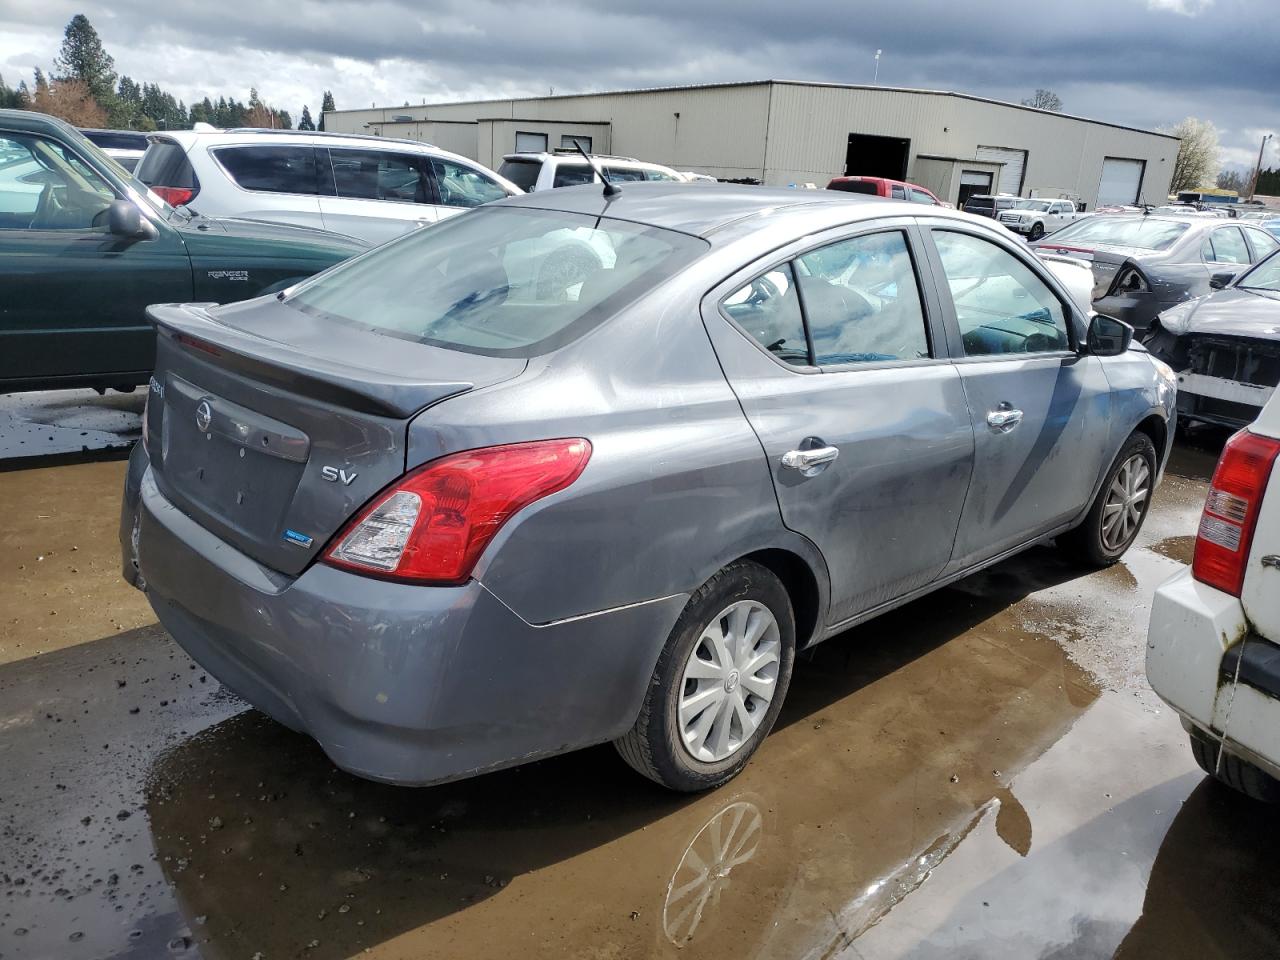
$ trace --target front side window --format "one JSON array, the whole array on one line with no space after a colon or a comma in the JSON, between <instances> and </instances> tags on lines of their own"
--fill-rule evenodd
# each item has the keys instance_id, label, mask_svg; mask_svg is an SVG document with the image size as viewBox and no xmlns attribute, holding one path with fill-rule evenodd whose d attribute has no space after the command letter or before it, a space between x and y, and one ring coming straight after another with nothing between
<instances>
[{"instance_id":1,"label":"front side window","mask_svg":"<svg viewBox=\"0 0 1280 960\"><path fill-rule=\"evenodd\" d=\"M216 149L214 155L236 184L243 189L251 191L311 195L330 192L319 190L315 149L309 146L272 145L268 146L245 146Z\"/></svg>"},{"instance_id":2,"label":"front side window","mask_svg":"<svg viewBox=\"0 0 1280 960\"><path fill-rule=\"evenodd\" d=\"M331 269L300 285L285 302L300 310L384 335L494 356L531 356L554 348L605 320L697 259L709 248L707 242L687 235L612 219L551 211L489 206L411 234Z\"/></svg>"},{"instance_id":3,"label":"front side window","mask_svg":"<svg viewBox=\"0 0 1280 960\"><path fill-rule=\"evenodd\" d=\"M429 203L432 199L429 185L419 157L376 150L329 149L337 196L345 198L422 203Z\"/></svg>"},{"instance_id":4,"label":"front side window","mask_svg":"<svg viewBox=\"0 0 1280 960\"><path fill-rule=\"evenodd\" d=\"M492 201L504 199L507 195L507 191L490 178L471 168L448 160L432 158L430 162L435 174L440 203L448 206L461 207L475 207Z\"/></svg>"},{"instance_id":5,"label":"front side window","mask_svg":"<svg viewBox=\"0 0 1280 960\"><path fill-rule=\"evenodd\" d=\"M794 366L809 366L809 355L804 326L791 265L784 264L755 278L728 296L721 304L722 310L765 349L780 360Z\"/></svg>"},{"instance_id":6,"label":"front side window","mask_svg":"<svg viewBox=\"0 0 1280 960\"><path fill-rule=\"evenodd\" d=\"M47 230L80 230L106 227L106 213L115 196L114 190L95 172L61 144L36 136L14 133L0 135L0 229Z\"/></svg>"},{"instance_id":7,"label":"front side window","mask_svg":"<svg viewBox=\"0 0 1280 960\"><path fill-rule=\"evenodd\" d=\"M1255 261L1261 260L1280 248L1280 242L1264 231L1260 230L1250 229L1248 233L1249 240L1256 254Z\"/></svg>"},{"instance_id":8,"label":"front side window","mask_svg":"<svg viewBox=\"0 0 1280 960\"><path fill-rule=\"evenodd\" d=\"M900 230L851 238L797 257L796 272L816 362L821 365L916 359L930 357L925 318L914 268L905 235Z\"/></svg>"},{"instance_id":9,"label":"front side window","mask_svg":"<svg viewBox=\"0 0 1280 960\"><path fill-rule=\"evenodd\" d=\"M1025 263L996 244L969 234L937 230L933 236L951 294L966 356L1040 353L1070 350L1070 341L1064 307L1052 291Z\"/></svg>"}]
</instances>

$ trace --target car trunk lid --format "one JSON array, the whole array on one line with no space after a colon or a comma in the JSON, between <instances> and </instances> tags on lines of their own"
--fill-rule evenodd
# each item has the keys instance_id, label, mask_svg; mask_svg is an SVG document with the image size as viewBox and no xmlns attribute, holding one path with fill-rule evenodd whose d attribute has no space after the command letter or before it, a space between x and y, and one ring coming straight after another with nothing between
<instances>
[{"instance_id":1,"label":"car trunk lid","mask_svg":"<svg viewBox=\"0 0 1280 960\"><path fill-rule=\"evenodd\" d=\"M147 311L157 327L157 363L148 406L148 450L159 489L180 509L233 546L267 566L287 575L300 573L344 522L377 492L404 473L408 422L421 410L459 394L517 376L527 364L523 359L484 357L377 334L299 311L275 300L258 300L221 308L210 305L161 305Z\"/></svg>"}]
</instances>

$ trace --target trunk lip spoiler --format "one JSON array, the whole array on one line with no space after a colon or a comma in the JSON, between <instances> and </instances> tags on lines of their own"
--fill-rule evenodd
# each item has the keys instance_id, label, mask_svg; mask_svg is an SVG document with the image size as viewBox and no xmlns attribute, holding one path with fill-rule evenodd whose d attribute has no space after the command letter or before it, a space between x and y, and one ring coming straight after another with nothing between
<instances>
[{"instance_id":1,"label":"trunk lip spoiler","mask_svg":"<svg viewBox=\"0 0 1280 960\"><path fill-rule=\"evenodd\" d=\"M464 379L410 378L359 365L301 353L286 344L224 324L208 312L217 303L192 303L188 304L158 304L147 307L147 318L154 324L159 335L172 339L184 350L214 351L222 361L271 385L336 402L362 413L409 419L431 405L475 388L475 383Z\"/></svg>"}]
</instances>

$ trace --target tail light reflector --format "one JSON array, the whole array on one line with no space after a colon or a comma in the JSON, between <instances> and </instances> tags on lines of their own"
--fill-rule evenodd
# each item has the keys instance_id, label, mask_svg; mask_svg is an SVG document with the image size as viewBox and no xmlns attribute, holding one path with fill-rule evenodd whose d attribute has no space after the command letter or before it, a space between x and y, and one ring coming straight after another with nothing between
<instances>
[{"instance_id":1,"label":"tail light reflector","mask_svg":"<svg viewBox=\"0 0 1280 960\"><path fill-rule=\"evenodd\" d=\"M587 439L574 438L495 446L449 455L410 472L374 498L334 539L322 558L329 565L377 577L423 584L457 584L467 581L481 553L509 518L529 504L568 487L581 475L593 449Z\"/></svg>"},{"instance_id":2,"label":"tail light reflector","mask_svg":"<svg viewBox=\"0 0 1280 960\"><path fill-rule=\"evenodd\" d=\"M1203 511L1195 547L1192 570L1195 579L1238 597L1241 592L1247 562L1262 501L1274 463L1280 451L1280 441L1244 430L1234 435L1228 442L1217 465Z\"/></svg>"},{"instance_id":3,"label":"tail light reflector","mask_svg":"<svg viewBox=\"0 0 1280 960\"><path fill-rule=\"evenodd\" d=\"M188 204L196 196L196 190L189 188L151 185L149 189L170 205L176 207Z\"/></svg>"}]
</instances>

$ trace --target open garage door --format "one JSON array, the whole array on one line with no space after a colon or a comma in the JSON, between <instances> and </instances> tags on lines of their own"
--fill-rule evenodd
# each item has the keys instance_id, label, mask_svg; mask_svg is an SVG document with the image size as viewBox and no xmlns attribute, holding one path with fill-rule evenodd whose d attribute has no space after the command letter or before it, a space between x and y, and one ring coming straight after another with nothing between
<instances>
[{"instance_id":1,"label":"open garage door","mask_svg":"<svg viewBox=\"0 0 1280 960\"><path fill-rule=\"evenodd\" d=\"M983 162L1004 164L999 175L998 192L1015 195L1021 195L1027 158L1027 151L1003 147L984 146L978 145L975 159Z\"/></svg>"},{"instance_id":2,"label":"open garage door","mask_svg":"<svg viewBox=\"0 0 1280 960\"><path fill-rule=\"evenodd\" d=\"M1137 203L1140 195L1145 166L1145 160L1108 157L1104 159L1097 197L1096 206L1102 206L1110 204L1122 204L1129 205Z\"/></svg>"}]
</instances>

